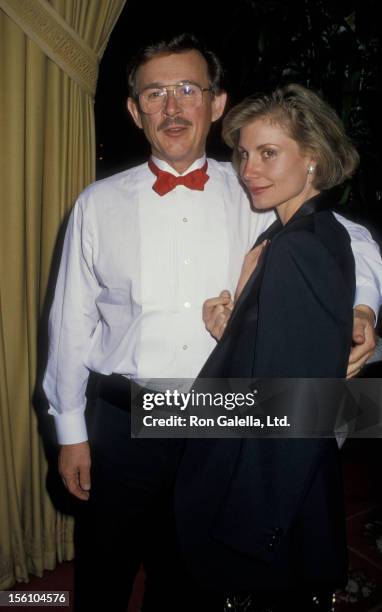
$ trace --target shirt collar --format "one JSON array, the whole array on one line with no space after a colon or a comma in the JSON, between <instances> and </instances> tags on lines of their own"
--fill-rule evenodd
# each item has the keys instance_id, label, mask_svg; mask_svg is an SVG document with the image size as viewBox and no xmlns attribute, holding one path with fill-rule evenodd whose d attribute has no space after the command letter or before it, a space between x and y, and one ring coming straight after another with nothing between
<instances>
[{"instance_id":1,"label":"shirt collar","mask_svg":"<svg viewBox=\"0 0 382 612\"><path fill-rule=\"evenodd\" d=\"M157 158L151 154L151 158L158 168L162 170L170 173L176 176L180 176L180 174L165 161ZM182 174L186 174L192 171L197 169L202 168L206 160L206 154L204 156L194 161Z\"/></svg>"}]
</instances>

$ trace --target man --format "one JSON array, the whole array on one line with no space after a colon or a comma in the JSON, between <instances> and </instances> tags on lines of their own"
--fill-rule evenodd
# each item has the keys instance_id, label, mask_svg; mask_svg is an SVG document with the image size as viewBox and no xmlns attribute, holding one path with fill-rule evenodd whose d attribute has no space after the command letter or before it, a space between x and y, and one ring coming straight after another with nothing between
<instances>
[{"instance_id":1,"label":"man","mask_svg":"<svg viewBox=\"0 0 382 612\"><path fill-rule=\"evenodd\" d=\"M173 479L182 447L181 440L152 440L130 439L129 378L142 381L152 378L194 378L215 344L202 325L202 301L226 287L233 291L244 256L260 233L273 221L273 213L253 214L247 198L230 166L205 158L205 145L211 123L221 118L227 97L220 87L221 67L215 55L203 48L194 38L184 35L144 50L132 66L129 79L128 111L151 145L151 161L87 187L76 203L68 227L50 322L50 353L44 384L61 446L58 468L70 493L88 502L80 532L81 544L76 553L78 583L77 610L96 603L114 611L126 609L135 574L143 557L146 569L148 598L144 610L214 609L207 595L183 580L183 571L176 555L176 544L171 517L171 496ZM371 251L371 257L357 257L358 266L364 266L360 276L358 300L360 317L355 329L361 343L352 368L359 369L374 346L372 318L379 305L379 291L367 270L371 258L376 277L382 268L377 250L366 231L350 226L356 239L355 250ZM86 384L90 370L100 374L99 395L95 411L95 423L89 447L84 417Z\"/></svg>"}]
</instances>

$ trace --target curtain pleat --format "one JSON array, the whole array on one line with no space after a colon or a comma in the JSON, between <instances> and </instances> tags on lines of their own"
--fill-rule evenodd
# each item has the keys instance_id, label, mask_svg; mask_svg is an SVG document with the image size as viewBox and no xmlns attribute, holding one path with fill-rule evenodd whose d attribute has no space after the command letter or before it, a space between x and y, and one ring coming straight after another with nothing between
<instances>
[{"instance_id":1,"label":"curtain pleat","mask_svg":"<svg viewBox=\"0 0 382 612\"><path fill-rule=\"evenodd\" d=\"M57 511L46 491L47 463L40 428L39 406L32 403L38 367L37 358L38 325L43 309L59 230L78 193L95 178L95 141L93 99L33 42L14 21L0 7L0 295L1 301L0 336L0 589L7 589L17 581L27 581L29 572L40 576L45 569L53 569L58 561L73 559L73 518ZM101 59L109 37L126 0L51 0L50 5Z\"/></svg>"}]
</instances>

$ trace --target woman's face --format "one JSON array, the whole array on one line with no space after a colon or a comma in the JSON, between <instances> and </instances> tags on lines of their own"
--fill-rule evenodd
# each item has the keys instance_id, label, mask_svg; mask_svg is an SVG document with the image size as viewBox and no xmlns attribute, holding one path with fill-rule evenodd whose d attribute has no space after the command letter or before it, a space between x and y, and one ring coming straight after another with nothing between
<instances>
[{"instance_id":1,"label":"woman's face","mask_svg":"<svg viewBox=\"0 0 382 612\"><path fill-rule=\"evenodd\" d=\"M269 118L259 118L241 128L238 149L240 160L240 175L250 194L255 208L264 209L276 208L281 220L285 224L302 204L307 199L319 193L312 185L314 171L309 173L308 169L315 166L315 162L311 155L302 152L297 142L291 138L283 127L275 123L271 123Z\"/></svg>"}]
</instances>

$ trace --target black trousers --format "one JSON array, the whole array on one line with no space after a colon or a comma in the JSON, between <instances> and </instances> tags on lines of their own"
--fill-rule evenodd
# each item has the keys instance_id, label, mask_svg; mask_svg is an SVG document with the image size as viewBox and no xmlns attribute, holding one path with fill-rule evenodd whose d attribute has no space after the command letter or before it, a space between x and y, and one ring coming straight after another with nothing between
<instances>
[{"instance_id":1,"label":"black trousers","mask_svg":"<svg viewBox=\"0 0 382 612\"><path fill-rule=\"evenodd\" d=\"M130 437L130 413L124 409L126 397L120 402L117 395L105 394L113 403L101 396L96 400L89 439L92 458L91 476L92 480L90 499L82 504L76 522L75 543L76 547L75 566L74 605L77 612L84 612L90 609L104 609L113 612L126 612L135 577L143 561L146 574L145 595L143 612L181 611L192 610L211 612L223 610L221 599L207 592L196 584L188 573L178 547L172 506L174 478L183 448L183 440L171 439L135 439Z\"/></svg>"}]
</instances>

